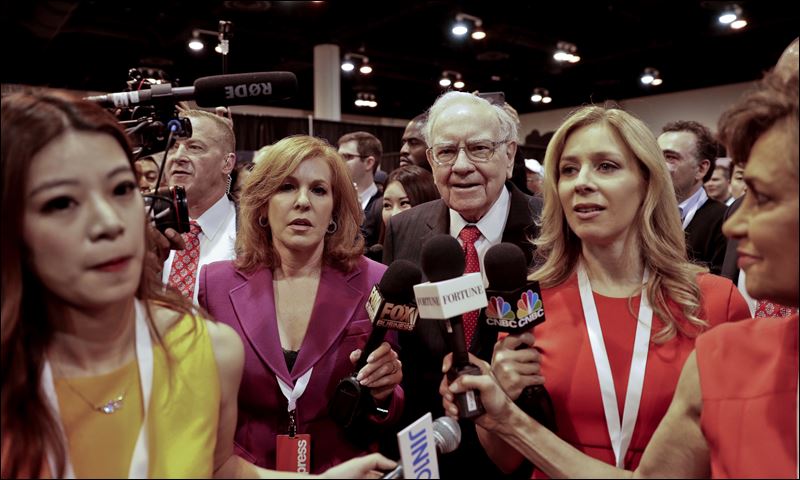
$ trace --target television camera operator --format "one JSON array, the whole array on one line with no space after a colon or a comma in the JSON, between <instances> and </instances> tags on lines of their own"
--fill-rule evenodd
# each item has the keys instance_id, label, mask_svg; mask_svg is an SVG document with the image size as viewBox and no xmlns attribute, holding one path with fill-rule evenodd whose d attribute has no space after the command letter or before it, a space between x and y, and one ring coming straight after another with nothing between
<instances>
[{"instance_id":1,"label":"television camera operator","mask_svg":"<svg viewBox=\"0 0 800 480\"><path fill-rule=\"evenodd\" d=\"M157 185L166 184L168 188L145 194L155 229L151 233L158 247L158 264L163 266L161 273L162 281L196 302L197 296L197 273L203 265L215 261L233 259L236 233L236 208L230 196L230 173L235 165L235 140L229 116L178 107L175 96L165 94L157 99L153 90L153 101L130 108L119 108L115 111L136 145L136 154L142 156L163 150ZM131 68L128 91L144 89L165 83L164 76ZM169 92L170 85L162 86L162 91Z\"/></svg>"}]
</instances>

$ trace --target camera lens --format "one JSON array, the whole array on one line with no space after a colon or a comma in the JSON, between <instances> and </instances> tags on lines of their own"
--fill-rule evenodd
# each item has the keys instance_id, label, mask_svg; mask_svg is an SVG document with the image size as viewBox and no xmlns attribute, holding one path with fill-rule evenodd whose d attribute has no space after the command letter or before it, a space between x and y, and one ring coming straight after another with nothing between
<instances>
[{"instance_id":1,"label":"camera lens","mask_svg":"<svg viewBox=\"0 0 800 480\"><path fill-rule=\"evenodd\" d=\"M163 232L168 228L172 228L181 233L185 233L189 232L189 222L188 207L185 190L182 186L177 186L170 188L164 188L160 189L154 193L144 195L145 203L152 222L159 231Z\"/></svg>"}]
</instances>

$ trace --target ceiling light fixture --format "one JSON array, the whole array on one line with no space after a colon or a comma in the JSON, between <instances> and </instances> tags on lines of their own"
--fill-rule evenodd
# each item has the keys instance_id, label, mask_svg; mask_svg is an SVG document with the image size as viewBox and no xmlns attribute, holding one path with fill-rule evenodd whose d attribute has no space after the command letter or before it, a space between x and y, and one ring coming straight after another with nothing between
<instances>
[{"instance_id":1,"label":"ceiling light fixture","mask_svg":"<svg viewBox=\"0 0 800 480\"><path fill-rule=\"evenodd\" d=\"M232 23L229 21L220 20L218 28L218 36L219 42L215 50L216 51L224 56L226 56L229 52L229 40L233 34L231 33L232 27Z\"/></svg>"},{"instance_id":2,"label":"ceiling light fixture","mask_svg":"<svg viewBox=\"0 0 800 480\"><path fill-rule=\"evenodd\" d=\"M738 19L734 21L730 24L730 28L737 30L744 28L748 24L746 20L742 19Z\"/></svg>"},{"instance_id":3,"label":"ceiling light fixture","mask_svg":"<svg viewBox=\"0 0 800 480\"><path fill-rule=\"evenodd\" d=\"M344 57L343 61L341 65L341 69L346 72L354 71L356 65L354 60L361 60L361 64L359 70L362 74L367 75L373 72L373 67L369 64L369 60L366 56L356 53L347 53Z\"/></svg>"},{"instance_id":4,"label":"ceiling light fixture","mask_svg":"<svg viewBox=\"0 0 800 480\"><path fill-rule=\"evenodd\" d=\"M229 50L229 43L231 22L227 21L220 21L220 29L218 33L210 30L200 29L192 29L192 37L188 43L188 47L192 50L198 52L204 50L204 43L201 38L201 35L213 36L218 38L219 43L215 46L214 51L223 55L227 55Z\"/></svg>"},{"instance_id":5,"label":"ceiling light fixture","mask_svg":"<svg viewBox=\"0 0 800 480\"><path fill-rule=\"evenodd\" d=\"M354 104L358 107L366 107L373 108L377 107L377 103L375 95L373 93L365 92L358 92L357 97Z\"/></svg>"},{"instance_id":6,"label":"ceiling light fixture","mask_svg":"<svg viewBox=\"0 0 800 480\"><path fill-rule=\"evenodd\" d=\"M344 71L349 72L353 70L354 70L355 66L350 58L346 55L341 65L341 69Z\"/></svg>"},{"instance_id":7,"label":"ceiling light fixture","mask_svg":"<svg viewBox=\"0 0 800 480\"><path fill-rule=\"evenodd\" d=\"M660 76L660 73L657 69L650 67L645 68L640 80L642 84L655 86L662 85L663 81Z\"/></svg>"},{"instance_id":8,"label":"ceiling light fixture","mask_svg":"<svg viewBox=\"0 0 800 480\"><path fill-rule=\"evenodd\" d=\"M577 48L574 44L564 41L559 41L557 44L556 51L552 58L559 62L563 62L576 63L580 61L581 57L576 54Z\"/></svg>"},{"instance_id":9,"label":"ceiling light fixture","mask_svg":"<svg viewBox=\"0 0 800 480\"><path fill-rule=\"evenodd\" d=\"M737 4L732 4L724 9L720 14L718 18L719 23L727 25L737 20L741 14L741 9Z\"/></svg>"},{"instance_id":10,"label":"ceiling light fixture","mask_svg":"<svg viewBox=\"0 0 800 480\"><path fill-rule=\"evenodd\" d=\"M531 101L535 103L550 103L552 100L548 90L544 88L535 88L531 97Z\"/></svg>"},{"instance_id":11,"label":"ceiling light fixture","mask_svg":"<svg viewBox=\"0 0 800 480\"><path fill-rule=\"evenodd\" d=\"M457 36L461 36L466 35L467 32L468 34L468 29L466 25L467 24L461 23L456 23L451 30L452 33Z\"/></svg>"},{"instance_id":12,"label":"ceiling light fixture","mask_svg":"<svg viewBox=\"0 0 800 480\"><path fill-rule=\"evenodd\" d=\"M478 17L464 13L458 13L455 18L455 22L451 30L452 33L457 36L463 36L470 32L470 23L472 26L471 38L475 40L482 40L486 38L486 34L482 27L482 20Z\"/></svg>"},{"instance_id":13,"label":"ceiling light fixture","mask_svg":"<svg viewBox=\"0 0 800 480\"><path fill-rule=\"evenodd\" d=\"M747 20L743 18L741 7L737 4L732 4L723 9L718 18L719 23L726 25L733 29L737 30L743 28L747 25Z\"/></svg>"},{"instance_id":14,"label":"ceiling light fixture","mask_svg":"<svg viewBox=\"0 0 800 480\"><path fill-rule=\"evenodd\" d=\"M198 31L194 29L192 39L189 41L188 46L191 50L197 51L201 51L204 47L204 43L200 40Z\"/></svg>"},{"instance_id":15,"label":"ceiling light fixture","mask_svg":"<svg viewBox=\"0 0 800 480\"><path fill-rule=\"evenodd\" d=\"M441 79L439 81L439 86L446 88L452 86L457 89L462 89L465 87L465 83L462 78L462 76L459 72L448 70L443 71Z\"/></svg>"}]
</instances>

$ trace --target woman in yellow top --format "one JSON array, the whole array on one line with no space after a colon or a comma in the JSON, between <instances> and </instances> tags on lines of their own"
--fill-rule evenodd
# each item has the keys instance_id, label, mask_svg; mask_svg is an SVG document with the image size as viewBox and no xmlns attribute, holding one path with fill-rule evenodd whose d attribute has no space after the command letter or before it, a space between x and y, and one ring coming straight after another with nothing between
<instances>
[{"instance_id":1,"label":"woman in yellow top","mask_svg":"<svg viewBox=\"0 0 800 480\"><path fill-rule=\"evenodd\" d=\"M237 415L237 394L243 366L243 347L237 334L227 326L203 320L182 299L164 292L148 267L145 210L133 170L133 155L127 138L112 115L91 103L59 94L11 94L2 100L2 329L2 477L229 477L286 475L259 469L233 454L233 437ZM376 468L390 469L393 463L376 454L347 462L324 473L329 476L377 475Z\"/></svg>"}]
</instances>

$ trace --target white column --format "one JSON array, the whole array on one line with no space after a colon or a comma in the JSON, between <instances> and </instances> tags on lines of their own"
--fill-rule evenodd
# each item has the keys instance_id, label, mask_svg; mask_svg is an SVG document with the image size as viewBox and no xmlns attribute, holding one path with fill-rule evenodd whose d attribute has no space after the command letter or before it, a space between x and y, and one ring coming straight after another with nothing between
<instances>
[{"instance_id":1,"label":"white column","mask_svg":"<svg viewBox=\"0 0 800 480\"><path fill-rule=\"evenodd\" d=\"M314 46L314 116L320 120L341 121L340 74L340 53L338 45L330 44L323 44Z\"/></svg>"}]
</instances>

